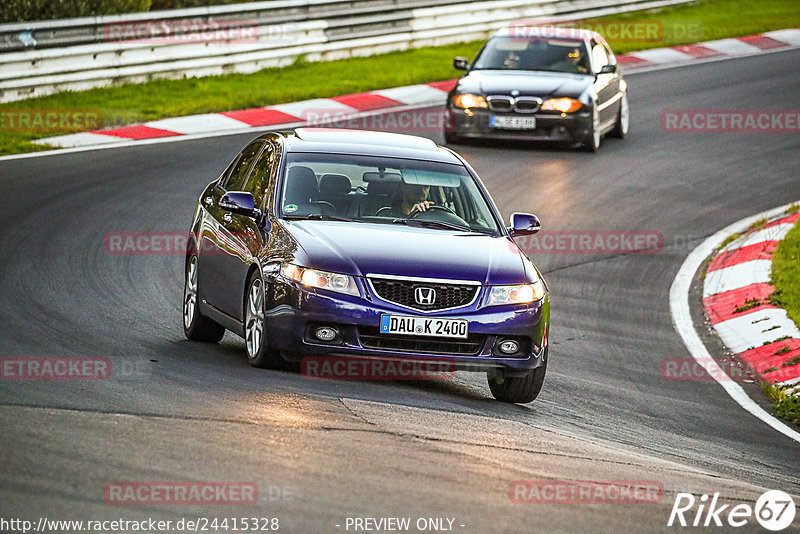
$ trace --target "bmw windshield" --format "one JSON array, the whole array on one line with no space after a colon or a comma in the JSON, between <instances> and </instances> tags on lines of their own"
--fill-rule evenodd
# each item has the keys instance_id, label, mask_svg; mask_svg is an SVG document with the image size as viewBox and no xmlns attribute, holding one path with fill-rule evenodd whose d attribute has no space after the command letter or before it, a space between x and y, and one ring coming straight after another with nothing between
<instances>
[{"instance_id":1,"label":"bmw windshield","mask_svg":"<svg viewBox=\"0 0 800 534\"><path fill-rule=\"evenodd\" d=\"M484 233L499 235L500 228L486 199L464 165L388 157L313 153L289 153L278 205L283 218L296 219L315 219L407 225Z\"/></svg>"},{"instance_id":2,"label":"bmw windshield","mask_svg":"<svg viewBox=\"0 0 800 534\"><path fill-rule=\"evenodd\" d=\"M498 36L489 40L473 63L473 70L512 70L560 72L582 74L590 72L590 64L584 43L578 40L550 39L537 37L533 38L526 38L503 36Z\"/></svg>"}]
</instances>

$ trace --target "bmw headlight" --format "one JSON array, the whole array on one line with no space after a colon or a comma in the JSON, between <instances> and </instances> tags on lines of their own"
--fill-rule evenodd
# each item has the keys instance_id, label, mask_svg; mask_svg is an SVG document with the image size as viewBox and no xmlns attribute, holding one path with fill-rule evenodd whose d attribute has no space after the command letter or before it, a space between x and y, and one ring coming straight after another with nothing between
<instances>
[{"instance_id":1,"label":"bmw headlight","mask_svg":"<svg viewBox=\"0 0 800 534\"><path fill-rule=\"evenodd\" d=\"M571 98L553 98L545 101L541 106L541 110L546 111L557 111L563 113L573 112L581 108L583 104L578 100Z\"/></svg>"},{"instance_id":2,"label":"bmw headlight","mask_svg":"<svg viewBox=\"0 0 800 534\"><path fill-rule=\"evenodd\" d=\"M471 94L462 94L454 96L453 102L456 107L463 108L487 108L487 102L483 96Z\"/></svg>"},{"instance_id":3,"label":"bmw headlight","mask_svg":"<svg viewBox=\"0 0 800 534\"><path fill-rule=\"evenodd\" d=\"M535 283L528 284L501 286L490 286L487 306L496 305L525 304L535 302L542 299L545 294L544 283L538 279Z\"/></svg>"},{"instance_id":4,"label":"bmw headlight","mask_svg":"<svg viewBox=\"0 0 800 534\"><path fill-rule=\"evenodd\" d=\"M358 296L359 292L354 279L352 276L302 267L289 263L283 266L280 273L286 278L299 283L305 286L328 290Z\"/></svg>"}]
</instances>

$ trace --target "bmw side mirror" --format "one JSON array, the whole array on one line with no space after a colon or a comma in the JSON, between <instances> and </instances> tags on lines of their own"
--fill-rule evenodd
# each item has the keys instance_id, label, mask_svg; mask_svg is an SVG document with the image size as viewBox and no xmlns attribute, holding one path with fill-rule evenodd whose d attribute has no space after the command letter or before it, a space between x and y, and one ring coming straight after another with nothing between
<instances>
[{"instance_id":1,"label":"bmw side mirror","mask_svg":"<svg viewBox=\"0 0 800 534\"><path fill-rule=\"evenodd\" d=\"M615 73L617 70L617 65L613 64L608 64L603 66L600 70L598 74L608 74Z\"/></svg>"},{"instance_id":2,"label":"bmw side mirror","mask_svg":"<svg viewBox=\"0 0 800 534\"><path fill-rule=\"evenodd\" d=\"M261 211L255 208L255 200L252 194L248 192L232 191L224 194L218 204L221 209L234 213L256 218L261 217Z\"/></svg>"},{"instance_id":3,"label":"bmw side mirror","mask_svg":"<svg viewBox=\"0 0 800 534\"><path fill-rule=\"evenodd\" d=\"M453 67L458 70L467 70L469 66L468 59L463 57L456 57L453 61Z\"/></svg>"},{"instance_id":4,"label":"bmw side mirror","mask_svg":"<svg viewBox=\"0 0 800 534\"><path fill-rule=\"evenodd\" d=\"M533 214L525 213L513 213L510 219L511 225L509 228L509 232L512 238L514 237L538 233L541 228L541 224L539 218Z\"/></svg>"}]
</instances>

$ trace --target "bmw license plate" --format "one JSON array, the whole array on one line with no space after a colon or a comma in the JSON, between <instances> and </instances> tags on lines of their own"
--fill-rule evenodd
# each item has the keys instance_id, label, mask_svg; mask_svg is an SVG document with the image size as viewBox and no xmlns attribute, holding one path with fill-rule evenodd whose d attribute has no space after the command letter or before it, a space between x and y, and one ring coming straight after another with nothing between
<instances>
[{"instance_id":1,"label":"bmw license plate","mask_svg":"<svg viewBox=\"0 0 800 534\"><path fill-rule=\"evenodd\" d=\"M489 125L494 128L505 129L513 129L517 130L534 129L536 128L536 117L497 116L490 116L489 121Z\"/></svg>"},{"instance_id":2,"label":"bmw license plate","mask_svg":"<svg viewBox=\"0 0 800 534\"><path fill-rule=\"evenodd\" d=\"M380 333L385 334L396 334L418 336L444 337L467 338L468 332L468 321L461 319L449 319L391 315L382 315L380 325Z\"/></svg>"}]
</instances>

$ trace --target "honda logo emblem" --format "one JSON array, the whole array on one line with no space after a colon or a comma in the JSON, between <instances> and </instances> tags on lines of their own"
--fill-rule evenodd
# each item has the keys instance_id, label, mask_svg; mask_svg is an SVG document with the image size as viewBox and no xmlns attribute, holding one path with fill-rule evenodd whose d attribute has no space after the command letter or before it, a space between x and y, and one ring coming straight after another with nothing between
<instances>
[{"instance_id":1,"label":"honda logo emblem","mask_svg":"<svg viewBox=\"0 0 800 534\"><path fill-rule=\"evenodd\" d=\"M429 306L434 304L436 298L436 294L434 288L424 287L416 287L414 292L416 303L420 305L425 305Z\"/></svg>"}]
</instances>

